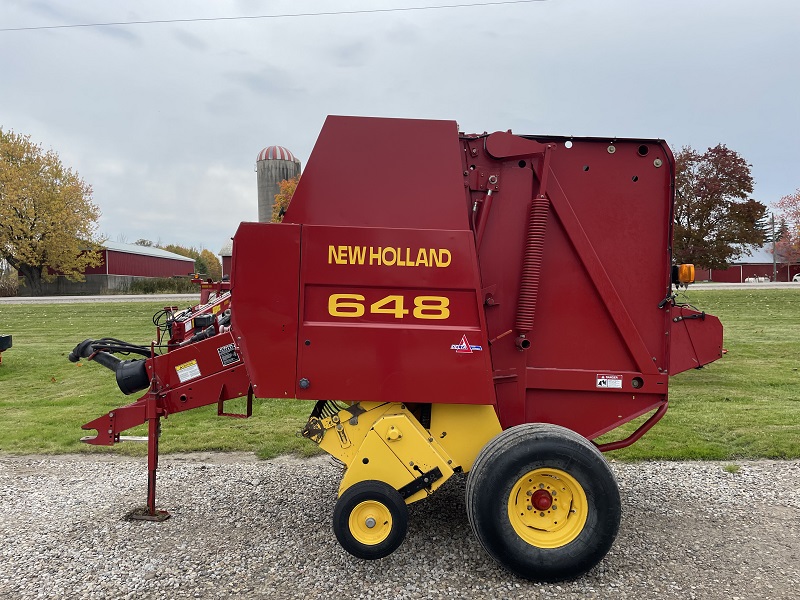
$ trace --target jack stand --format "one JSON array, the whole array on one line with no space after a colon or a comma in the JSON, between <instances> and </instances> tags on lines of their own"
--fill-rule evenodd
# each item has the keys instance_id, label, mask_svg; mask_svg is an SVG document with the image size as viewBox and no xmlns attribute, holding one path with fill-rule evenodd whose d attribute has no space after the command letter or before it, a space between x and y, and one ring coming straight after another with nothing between
<instances>
[{"instance_id":1,"label":"jack stand","mask_svg":"<svg viewBox=\"0 0 800 600\"><path fill-rule=\"evenodd\" d=\"M155 505L156 501L156 475L158 463L158 445L160 434L160 417L157 412L157 399L152 395L148 400L147 404L148 420L148 477L147 508L145 513L135 513L130 516L131 519L136 520L155 521L160 522L170 518L169 512L156 509Z\"/></svg>"}]
</instances>

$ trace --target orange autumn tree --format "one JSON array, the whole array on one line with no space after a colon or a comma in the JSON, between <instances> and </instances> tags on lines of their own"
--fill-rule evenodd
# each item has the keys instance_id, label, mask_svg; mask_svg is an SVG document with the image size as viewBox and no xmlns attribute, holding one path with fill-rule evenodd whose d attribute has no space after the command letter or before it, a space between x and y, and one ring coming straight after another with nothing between
<instances>
[{"instance_id":1,"label":"orange autumn tree","mask_svg":"<svg viewBox=\"0 0 800 600\"><path fill-rule=\"evenodd\" d=\"M206 268L206 273L208 277L215 281L221 281L222 277L222 268L220 260L209 249L203 249L200 253L201 259L205 262Z\"/></svg>"},{"instance_id":2,"label":"orange autumn tree","mask_svg":"<svg viewBox=\"0 0 800 600\"><path fill-rule=\"evenodd\" d=\"M33 295L43 294L42 283L54 281L59 274L72 281L83 281L85 267L101 265L102 257L98 251L101 241L96 231L100 210L92 201L92 189L77 173L62 164L57 153L52 150L45 150L27 136L0 129L0 256L20 274Z\"/></svg>"},{"instance_id":3,"label":"orange autumn tree","mask_svg":"<svg viewBox=\"0 0 800 600\"><path fill-rule=\"evenodd\" d=\"M271 222L276 223L280 223L283 219L284 215L298 184L300 176L298 175L287 180L284 180L279 183L279 193L275 195L275 199L272 211Z\"/></svg>"},{"instance_id":4,"label":"orange autumn tree","mask_svg":"<svg viewBox=\"0 0 800 600\"><path fill-rule=\"evenodd\" d=\"M202 276L210 278L216 281L220 281L222 276L222 267L218 258L208 249L198 249L194 247L187 247L176 244L170 244L166 245L158 245L155 247L186 257L191 258L195 261L194 268L194 272ZM137 245L153 245L149 240L138 240Z\"/></svg>"}]
</instances>

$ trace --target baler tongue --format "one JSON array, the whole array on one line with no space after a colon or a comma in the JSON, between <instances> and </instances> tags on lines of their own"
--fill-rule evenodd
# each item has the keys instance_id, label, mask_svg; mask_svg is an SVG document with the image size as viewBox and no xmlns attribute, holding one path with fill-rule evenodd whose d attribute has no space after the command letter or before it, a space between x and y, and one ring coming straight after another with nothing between
<instances>
[{"instance_id":1,"label":"baler tongue","mask_svg":"<svg viewBox=\"0 0 800 600\"><path fill-rule=\"evenodd\" d=\"M116 442L113 427L113 412L111 412L83 425L81 429L88 430L97 430L97 434L93 436L85 436L81 438L81 442L96 445L112 445Z\"/></svg>"},{"instance_id":2,"label":"baler tongue","mask_svg":"<svg viewBox=\"0 0 800 600\"><path fill-rule=\"evenodd\" d=\"M133 514L130 518L161 520L166 513L155 509L155 486L161 418L179 412L217 403L219 415L246 417L252 414L252 390L249 377L237 352L231 333L227 330L195 342L176 344L166 354L156 355L142 361L119 361L107 352L98 350L91 339L76 346L75 357L89 358L99 362L98 357L117 373L117 381L127 384L144 378L120 377L120 365L141 364L151 384L146 391L137 401L113 410L83 425L82 429L89 431L96 430L96 435L82 436L81 441L88 444L108 446L127 441L148 442L148 488L146 512ZM247 396L247 414L241 415L224 411L224 401ZM148 431L147 436L122 436L122 432L147 423ZM131 386L121 385L123 391Z\"/></svg>"},{"instance_id":3,"label":"baler tongue","mask_svg":"<svg viewBox=\"0 0 800 600\"><path fill-rule=\"evenodd\" d=\"M147 436L121 436L120 433L132 427L146 423L146 396L138 401L110 412L82 426L83 430L97 430L97 435L81 437L81 442L96 445L111 445L123 441L147 441Z\"/></svg>"}]
</instances>

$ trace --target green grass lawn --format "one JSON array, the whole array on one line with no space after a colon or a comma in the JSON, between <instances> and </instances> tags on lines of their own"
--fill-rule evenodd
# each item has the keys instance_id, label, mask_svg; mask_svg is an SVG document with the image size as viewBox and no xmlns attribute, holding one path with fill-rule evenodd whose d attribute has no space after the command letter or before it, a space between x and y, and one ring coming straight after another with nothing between
<instances>
[{"instance_id":1,"label":"green grass lawn","mask_svg":"<svg viewBox=\"0 0 800 600\"><path fill-rule=\"evenodd\" d=\"M704 369L683 373L671 380L669 412L644 438L629 448L609 454L618 459L679 459L800 458L800 290L689 290L688 299L703 310L720 317L725 327L726 357ZM144 344L155 335L150 316L164 306L157 303L91 303L50 305L0 305L0 333L12 333L15 346L4 354L0 372L0 452L15 453L107 452L145 454L145 444L123 443L110 448L80 444L81 425L139 396L125 397L117 389L113 374L99 365L84 361L81 366L68 362L67 355L81 339L110 336ZM204 450L252 451L262 458L285 453L312 454L318 452L316 445L296 436L312 407L310 402L287 400L256 400L253 417L245 420L216 417L216 405L173 415L162 423L161 452ZM225 407L230 412L242 412L244 401L236 401ZM145 435L144 428L127 433Z\"/></svg>"},{"instance_id":2,"label":"green grass lawn","mask_svg":"<svg viewBox=\"0 0 800 600\"><path fill-rule=\"evenodd\" d=\"M638 442L626 449L610 453L610 457L633 459L667 458L674 459L800 458L800 310L800 289L746 290L690 290L681 298L720 318L724 327L724 347L728 352L722 359L702 369L681 373L670 380L670 407L664 418Z\"/></svg>"},{"instance_id":3,"label":"green grass lawn","mask_svg":"<svg viewBox=\"0 0 800 600\"><path fill-rule=\"evenodd\" d=\"M135 343L147 343L156 336L151 316L163 307L163 303L83 303L77 304L25 305L0 305L0 332L13 334L13 348L4 353L0 373L0 452L17 453L114 452L139 455L146 454L146 444L123 443L110 447L88 445L78 441L83 434L94 433L81 430L81 425L119 406L135 401L142 392L126 397L118 389L112 372L93 362L69 363L67 356L77 343L87 338L115 337ZM312 407L312 403L289 400L263 400L254 402L253 417L249 419L218 418L216 405L175 414L162 421L161 453L207 450L253 451L263 458L285 453L313 454L319 452L316 445L296 436ZM226 403L226 412L244 412L244 399ZM129 431L124 435L146 435L146 426Z\"/></svg>"}]
</instances>

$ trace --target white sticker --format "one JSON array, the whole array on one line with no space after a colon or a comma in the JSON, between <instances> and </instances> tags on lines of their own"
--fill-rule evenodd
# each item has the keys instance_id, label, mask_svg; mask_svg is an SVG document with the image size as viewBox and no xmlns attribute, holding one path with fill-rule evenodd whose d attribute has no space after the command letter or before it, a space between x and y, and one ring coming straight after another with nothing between
<instances>
[{"instance_id":1,"label":"white sticker","mask_svg":"<svg viewBox=\"0 0 800 600\"><path fill-rule=\"evenodd\" d=\"M465 333L462 338L460 343L451 345L449 349L457 351L455 353L472 353L476 351L482 351L482 346L478 345L471 344L467 338Z\"/></svg>"},{"instance_id":2,"label":"white sticker","mask_svg":"<svg viewBox=\"0 0 800 600\"><path fill-rule=\"evenodd\" d=\"M185 327L185 331L188 332L192 329L193 329L193 321L191 318L184 323Z\"/></svg>"},{"instance_id":3,"label":"white sticker","mask_svg":"<svg viewBox=\"0 0 800 600\"><path fill-rule=\"evenodd\" d=\"M623 386L623 376L619 375L605 374L597 374L596 379L596 388L608 388L621 389Z\"/></svg>"},{"instance_id":4,"label":"white sticker","mask_svg":"<svg viewBox=\"0 0 800 600\"><path fill-rule=\"evenodd\" d=\"M197 360L193 360L177 365L175 368L180 381L182 383L201 376L201 373L197 364Z\"/></svg>"}]
</instances>

